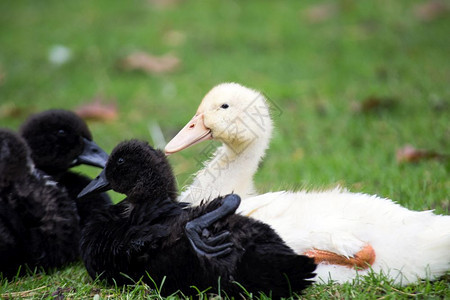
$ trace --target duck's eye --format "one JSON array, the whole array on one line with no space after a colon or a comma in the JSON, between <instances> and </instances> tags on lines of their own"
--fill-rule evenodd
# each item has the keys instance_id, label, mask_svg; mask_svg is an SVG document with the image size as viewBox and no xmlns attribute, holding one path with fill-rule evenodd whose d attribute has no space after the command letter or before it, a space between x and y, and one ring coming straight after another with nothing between
<instances>
[{"instance_id":1,"label":"duck's eye","mask_svg":"<svg viewBox=\"0 0 450 300\"><path fill-rule=\"evenodd\" d=\"M118 166L119 165L122 165L125 161L123 158L119 158L117 161Z\"/></svg>"},{"instance_id":2,"label":"duck's eye","mask_svg":"<svg viewBox=\"0 0 450 300\"><path fill-rule=\"evenodd\" d=\"M60 136L65 136L66 134L65 130L61 129L59 130L58 130L57 134Z\"/></svg>"},{"instance_id":3,"label":"duck's eye","mask_svg":"<svg viewBox=\"0 0 450 300\"><path fill-rule=\"evenodd\" d=\"M221 105L221 108L226 109L230 106L229 105L225 103Z\"/></svg>"}]
</instances>

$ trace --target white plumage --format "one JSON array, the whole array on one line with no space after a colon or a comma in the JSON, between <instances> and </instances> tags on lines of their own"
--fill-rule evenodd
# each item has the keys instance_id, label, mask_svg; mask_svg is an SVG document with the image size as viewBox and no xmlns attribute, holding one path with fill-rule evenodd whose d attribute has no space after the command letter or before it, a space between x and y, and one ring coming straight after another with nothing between
<instances>
[{"instance_id":1,"label":"white plumage","mask_svg":"<svg viewBox=\"0 0 450 300\"><path fill-rule=\"evenodd\" d=\"M215 87L205 96L194 117L166 147L166 153L174 153L204 140L213 138L224 143L216 151L212 159L205 163L205 167L196 174L192 184L180 196L180 200L196 204L203 199L210 199L233 192L244 198L237 212L260 220L271 225L284 240L298 253L305 253L315 248L351 258L366 246L370 245L375 253L375 260L370 268L376 273L382 272L396 283L404 285L420 279L435 279L450 269L450 216L435 215L430 211L417 212L409 210L387 199L360 193L351 193L343 189L337 188L333 190L312 192L276 192L257 195L253 182L253 176L269 144L273 127L268 105L263 95L258 92L234 83L225 83ZM322 262L317 269L316 281L321 282L331 279L343 283L368 273L369 269L356 271L354 268Z\"/></svg>"},{"instance_id":2,"label":"white plumage","mask_svg":"<svg viewBox=\"0 0 450 300\"><path fill-rule=\"evenodd\" d=\"M408 284L420 278L428 278L433 279L442 275L450 268L450 217L437 215L429 211L418 212L409 210L389 200L372 195L348 192L344 190L336 189L324 192L281 192L269 193L249 198L242 202L239 212L270 224L296 252L303 253L313 248L329 251L351 257L367 244L371 245L375 251L376 257L372 270L376 273L382 272L399 284ZM342 283L356 278L356 270L341 266L319 264L317 271L317 279L327 282L329 278ZM361 270L358 275L366 275L369 270Z\"/></svg>"}]
</instances>

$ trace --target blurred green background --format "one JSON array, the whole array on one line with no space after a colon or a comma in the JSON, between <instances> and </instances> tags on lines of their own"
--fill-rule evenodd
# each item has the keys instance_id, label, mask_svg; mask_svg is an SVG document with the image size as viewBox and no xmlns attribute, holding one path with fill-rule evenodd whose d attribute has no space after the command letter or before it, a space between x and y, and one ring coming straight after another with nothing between
<instances>
[{"instance_id":1,"label":"blurred green background","mask_svg":"<svg viewBox=\"0 0 450 300\"><path fill-rule=\"evenodd\" d=\"M449 1L408 1L404 0L354 1L271 1L259 0L237 1L201 0L62 1L0 0L0 126L16 129L30 114L51 108L77 109L97 99L117 107L117 117L113 120L87 121L97 143L109 152L122 139L140 138L154 143L149 129L155 121L159 125L167 142L192 116L205 93L220 82L234 81L264 92L271 101L276 128L271 146L255 180L260 191L287 189L325 189L339 184L353 191L376 194L393 199L413 210L433 209L446 215L449 211L450 169L450 6ZM200 168L201 153L210 144L200 144L170 157L181 188L189 183L190 175ZM143 61L138 62L137 71L124 68L124 60L137 51L156 56L170 55L174 68L166 61L161 64L170 70L155 72L142 70ZM419 149L417 162L399 162L395 154L407 144ZM435 288L437 298L448 292L448 280ZM79 170L95 177L99 170L82 166ZM344 295L354 295L344 288L336 291ZM324 296L336 295L333 289ZM117 201L123 196L113 195ZM429 291L434 288L420 287Z\"/></svg>"},{"instance_id":2,"label":"blurred green background","mask_svg":"<svg viewBox=\"0 0 450 300\"><path fill-rule=\"evenodd\" d=\"M115 104L118 110L118 117L112 121L88 121L96 141L109 152L122 139L140 138L152 141L149 129L151 122L158 122L167 141L191 118L205 93L219 82L232 81L263 91L273 103L276 129L271 147L255 181L261 191L289 188L325 188L340 184L353 190L380 194L415 209L437 208L439 212L448 212L450 183L448 173L448 160L423 160L415 164L397 164L395 152L406 144L444 154L448 153L450 141L450 59L450 27L448 2L430 1L256 1L217 1L135 0L126 2L106 1L1 1L0 9L0 127L17 128L29 114L51 108L75 109L96 99ZM171 71L155 73L121 68L121 60L136 52L143 52L156 56L171 54L180 64ZM189 175L201 168L196 158L207 145L203 144L170 157L182 187L189 182ZM55 47L64 48L70 55L64 63L52 63L50 56ZM83 169L94 176L98 170Z\"/></svg>"}]
</instances>

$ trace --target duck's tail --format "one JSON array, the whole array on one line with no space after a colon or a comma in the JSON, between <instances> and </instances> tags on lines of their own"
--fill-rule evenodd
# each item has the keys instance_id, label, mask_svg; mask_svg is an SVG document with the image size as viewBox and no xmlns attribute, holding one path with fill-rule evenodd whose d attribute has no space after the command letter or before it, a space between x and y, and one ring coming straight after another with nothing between
<instances>
[{"instance_id":1,"label":"duck's tail","mask_svg":"<svg viewBox=\"0 0 450 300\"><path fill-rule=\"evenodd\" d=\"M397 232L380 244L373 243L373 245L377 252L377 258L374 268L376 270L380 268L393 279L398 284L405 285L416 281L419 279L426 279L433 280L438 278L450 270L450 216L436 215L429 211L422 212L410 212L410 218L402 218L402 227L392 229Z\"/></svg>"},{"instance_id":2,"label":"duck's tail","mask_svg":"<svg viewBox=\"0 0 450 300\"><path fill-rule=\"evenodd\" d=\"M450 216L438 215L433 215L433 218L430 218L430 224L423 229L418 237L418 244L423 256L427 257L427 261L426 278L434 279L443 275L450 270Z\"/></svg>"}]
</instances>

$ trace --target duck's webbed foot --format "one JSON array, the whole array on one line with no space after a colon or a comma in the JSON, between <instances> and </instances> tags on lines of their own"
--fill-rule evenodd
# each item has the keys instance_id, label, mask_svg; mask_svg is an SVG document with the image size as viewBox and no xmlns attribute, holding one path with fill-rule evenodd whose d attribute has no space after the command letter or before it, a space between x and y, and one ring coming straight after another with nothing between
<instances>
[{"instance_id":1,"label":"duck's webbed foot","mask_svg":"<svg viewBox=\"0 0 450 300\"><path fill-rule=\"evenodd\" d=\"M351 257L347 257L343 255L337 254L330 251L317 249L313 249L306 252L302 254L312 258L316 264L325 263L323 264L339 265L354 269L356 267L359 269L364 270L370 268L374 264L376 257L375 251L371 245L367 243L361 250Z\"/></svg>"},{"instance_id":2,"label":"duck's webbed foot","mask_svg":"<svg viewBox=\"0 0 450 300\"><path fill-rule=\"evenodd\" d=\"M186 234L193 248L200 256L204 256L208 258L215 258L225 256L231 252L233 244L227 241L231 234L229 231L225 231L221 232L216 235L212 235L207 228L222 218L234 213L240 204L240 197L235 194L230 194L222 199L222 203L220 207L193 220L192 220L186 224L185 229Z\"/></svg>"}]
</instances>

